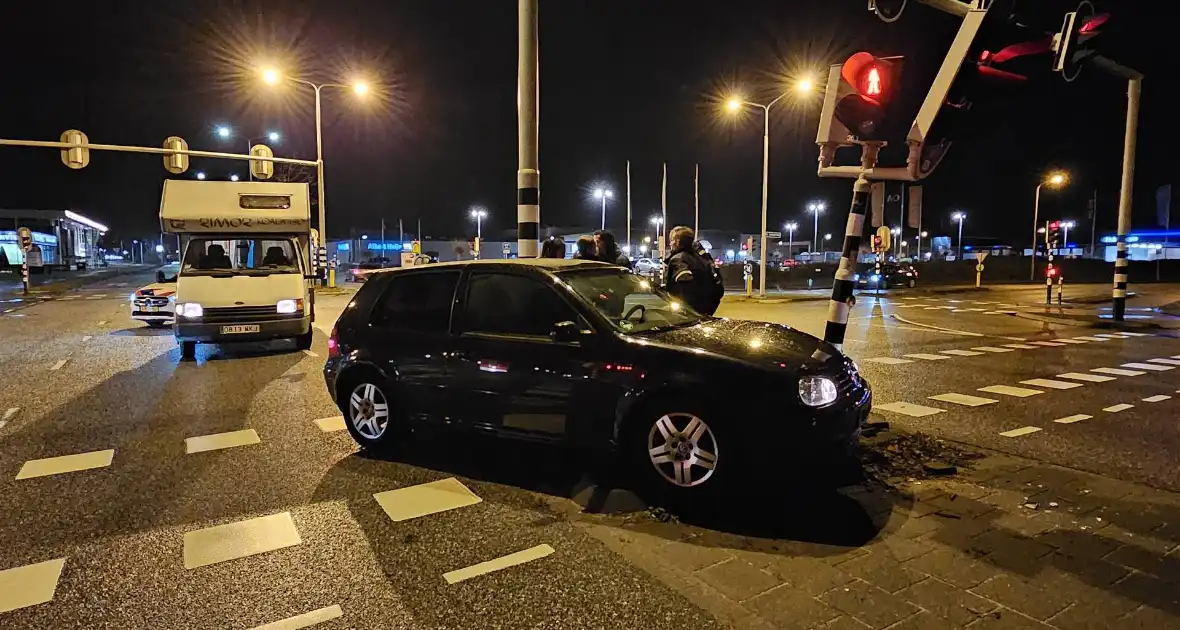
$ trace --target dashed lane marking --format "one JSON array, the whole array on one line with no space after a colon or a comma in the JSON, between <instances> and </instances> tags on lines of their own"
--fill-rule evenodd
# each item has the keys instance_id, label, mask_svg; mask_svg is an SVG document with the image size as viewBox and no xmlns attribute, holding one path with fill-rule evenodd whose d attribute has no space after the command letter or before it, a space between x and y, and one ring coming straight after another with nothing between
<instances>
[{"instance_id":1,"label":"dashed lane marking","mask_svg":"<svg viewBox=\"0 0 1180 630\"><path fill-rule=\"evenodd\" d=\"M1028 343L1030 345L1046 347L1061 347L1065 345L1065 344L1057 342L1047 341L1032 341Z\"/></svg>"},{"instance_id":2,"label":"dashed lane marking","mask_svg":"<svg viewBox=\"0 0 1180 630\"><path fill-rule=\"evenodd\" d=\"M1084 344L1089 343L1085 340L1074 338L1059 338L1055 340L1059 343L1068 344Z\"/></svg>"},{"instance_id":3,"label":"dashed lane marking","mask_svg":"<svg viewBox=\"0 0 1180 630\"><path fill-rule=\"evenodd\" d=\"M1104 408L1103 411L1111 413L1116 413L1130 409L1135 406L1131 404L1127 404L1123 403Z\"/></svg>"},{"instance_id":4,"label":"dashed lane marking","mask_svg":"<svg viewBox=\"0 0 1180 630\"><path fill-rule=\"evenodd\" d=\"M255 429L246 429L237 431L185 438L186 454L191 454L209 451L218 450L259 443L260 439Z\"/></svg>"},{"instance_id":5,"label":"dashed lane marking","mask_svg":"<svg viewBox=\"0 0 1180 630\"><path fill-rule=\"evenodd\" d=\"M93 338L93 337L89 335L86 335L81 338L82 343L88 341Z\"/></svg>"},{"instance_id":6,"label":"dashed lane marking","mask_svg":"<svg viewBox=\"0 0 1180 630\"><path fill-rule=\"evenodd\" d=\"M1167 365L1180 366L1180 360L1167 358L1155 358L1153 359L1148 359L1147 362L1152 363L1157 363Z\"/></svg>"},{"instance_id":7,"label":"dashed lane marking","mask_svg":"<svg viewBox=\"0 0 1180 630\"><path fill-rule=\"evenodd\" d=\"M1052 389L1065 390L1084 386L1080 383L1047 379L1031 379L1022 381L1021 384Z\"/></svg>"},{"instance_id":8,"label":"dashed lane marking","mask_svg":"<svg viewBox=\"0 0 1180 630\"><path fill-rule=\"evenodd\" d=\"M1011 438L1018 437L1041 431L1041 428L1032 426L1027 426L1002 432L998 435Z\"/></svg>"},{"instance_id":9,"label":"dashed lane marking","mask_svg":"<svg viewBox=\"0 0 1180 630\"><path fill-rule=\"evenodd\" d=\"M26 461L16 476L17 480L41 477L106 467L112 464L114 452L113 448L105 450Z\"/></svg>"},{"instance_id":10,"label":"dashed lane marking","mask_svg":"<svg viewBox=\"0 0 1180 630\"><path fill-rule=\"evenodd\" d=\"M993 385L987 387L979 388L978 391L995 394L1004 395L1022 398L1044 393L1039 390L1003 385Z\"/></svg>"},{"instance_id":11,"label":"dashed lane marking","mask_svg":"<svg viewBox=\"0 0 1180 630\"><path fill-rule=\"evenodd\" d=\"M67 363L68 359L63 359L55 362L51 368L50 366L50 371L57 371L61 369Z\"/></svg>"},{"instance_id":12,"label":"dashed lane marking","mask_svg":"<svg viewBox=\"0 0 1180 630\"><path fill-rule=\"evenodd\" d=\"M1108 338L1121 339L1129 338L1129 337L1120 333L1098 333L1093 336Z\"/></svg>"},{"instance_id":13,"label":"dashed lane marking","mask_svg":"<svg viewBox=\"0 0 1180 630\"><path fill-rule=\"evenodd\" d=\"M0 419L6 422L16 416L19 411L20 407L11 407L6 410L3 415Z\"/></svg>"},{"instance_id":14,"label":"dashed lane marking","mask_svg":"<svg viewBox=\"0 0 1180 630\"><path fill-rule=\"evenodd\" d=\"M66 559L61 558L0 571L0 613L3 613L48 602L53 599Z\"/></svg>"},{"instance_id":15,"label":"dashed lane marking","mask_svg":"<svg viewBox=\"0 0 1180 630\"><path fill-rule=\"evenodd\" d=\"M285 619L253 628L252 630L298 630L339 618L343 616L343 611L339 605L332 605Z\"/></svg>"},{"instance_id":16,"label":"dashed lane marking","mask_svg":"<svg viewBox=\"0 0 1180 630\"><path fill-rule=\"evenodd\" d=\"M865 359L865 361L887 365L896 365L900 364L913 363L912 360L890 357L876 357Z\"/></svg>"},{"instance_id":17,"label":"dashed lane marking","mask_svg":"<svg viewBox=\"0 0 1180 630\"><path fill-rule=\"evenodd\" d=\"M874 405L873 410L880 411L890 412L912 417L924 417L944 412L946 410L903 402L895 402L882 405Z\"/></svg>"},{"instance_id":18,"label":"dashed lane marking","mask_svg":"<svg viewBox=\"0 0 1180 630\"><path fill-rule=\"evenodd\" d=\"M480 503L481 499L455 478L447 478L441 480L375 494L374 498L392 521L404 521L440 512L447 511Z\"/></svg>"},{"instance_id":19,"label":"dashed lane marking","mask_svg":"<svg viewBox=\"0 0 1180 630\"><path fill-rule=\"evenodd\" d=\"M1065 417L1054 420L1055 423L1066 424L1070 424L1089 419L1091 419L1093 416L1085 414L1077 414Z\"/></svg>"},{"instance_id":20,"label":"dashed lane marking","mask_svg":"<svg viewBox=\"0 0 1180 630\"><path fill-rule=\"evenodd\" d=\"M972 350L995 353L1003 353L1015 351L1010 348L1003 348L997 347L985 346L983 347L978 347L972 348Z\"/></svg>"},{"instance_id":21,"label":"dashed lane marking","mask_svg":"<svg viewBox=\"0 0 1180 630\"><path fill-rule=\"evenodd\" d=\"M951 357L940 355L935 354L917 353L909 354L903 355L908 358L928 360L934 361L937 360L945 360Z\"/></svg>"},{"instance_id":22,"label":"dashed lane marking","mask_svg":"<svg viewBox=\"0 0 1180 630\"><path fill-rule=\"evenodd\" d=\"M982 314L987 315L1014 315L1018 312L1009 310L994 310L992 311L986 311Z\"/></svg>"},{"instance_id":23,"label":"dashed lane marking","mask_svg":"<svg viewBox=\"0 0 1180 630\"><path fill-rule=\"evenodd\" d=\"M1057 375L1057 378L1063 378L1096 383L1107 382L1115 379L1114 377L1108 376L1103 376L1094 374L1078 373L1071 372Z\"/></svg>"},{"instance_id":24,"label":"dashed lane marking","mask_svg":"<svg viewBox=\"0 0 1180 630\"><path fill-rule=\"evenodd\" d=\"M933 400L972 407L981 406L998 402L997 400L956 393L945 393L928 397Z\"/></svg>"},{"instance_id":25,"label":"dashed lane marking","mask_svg":"<svg viewBox=\"0 0 1180 630\"><path fill-rule=\"evenodd\" d=\"M1153 363L1139 363L1131 363L1123 364L1122 367L1140 370L1157 371L1167 371L1175 369L1175 366L1165 365L1160 365Z\"/></svg>"},{"instance_id":26,"label":"dashed lane marking","mask_svg":"<svg viewBox=\"0 0 1180 630\"><path fill-rule=\"evenodd\" d=\"M1102 374L1108 374L1116 376L1137 376L1145 374L1147 372L1142 371L1103 367L1101 368L1095 368L1089 371Z\"/></svg>"},{"instance_id":27,"label":"dashed lane marking","mask_svg":"<svg viewBox=\"0 0 1180 630\"><path fill-rule=\"evenodd\" d=\"M304 354L310 357L317 357L320 356L316 353L310 350L303 350Z\"/></svg>"},{"instance_id":28,"label":"dashed lane marking","mask_svg":"<svg viewBox=\"0 0 1180 630\"><path fill-rule=\"evenodd\" d=\"M453 584L489 573L543 558L554 553L554 549L546 543L537 546L451 572L442 575L448 584Z\"/></svg>"},{"instance_id":29,"label":"dashed lane marking","mask_svg":"<svg viewBox=\"0 0 1180 630\"><path fill-rule=\"evenodd\" d=\"M325 433L341 431L346 429L345 422L343 416L334 416L332 417L322 418L314 421L317 426Z\"/></svg>"},{"instance_id":30,"label":"dashed lane marking","mask_svg":"<svg viewBox=\"0 0 1180 630\"><path fill-rule=\"evenodd\" d=\"M1141 399L1145 402L1153 403L1162 402L1173 398L1169 395L1155 395Z\"/></svg>"},{"instance_id":31,"label":"dashed lane marking","mask_svg":"<svg viewBox=\"0 0 1180 630\"><path fill-rule=\"evenodd\" d=\"M1121 334L1128 336L1136 337L1153 336L1147 333L1134 332L1124 331Z\"/></svg>"},{"instance_id":32,"label":"dashed lane marking","mask_svg":"<svg viewBox=\"0 0 1180 630\"><path fill-rule=\"evenodd\" d=\"M1081 336L1075 337L1073 339L1085 341L1090 342L1103 342L1110 341L1110 339L1104 337L1088 336Z\"/></svg>"},{"instance_id":33,"label":"dashed lane marking","mask_svg":"<svg viewBox=\"0 0 1180 630\"><path fill-rule=\"evenodd\" d=\"M972 304L979 305L988 305L995 304L995 302L989 301L972 301Z\"/></svg>"},{"instance_id":34,"label":"dashed lane marking","mask_svg":"<svg viewBox=\"0 0 1180 630\"><path fill-rule=\"evenodd\" d=\"M940 351L940 353L955 356L962 356L966 357L973 356L979 356L985 353L979 352L966 350L956 349L946 350Z\"/></svg>"},{"instance_id":35,"label":"dashed lane marking","mask_svg":"<svg viewBox=\"0 0 1180 630\"><path fill-rule=\"evenodd\" d=\"M1026 344L1004 344L1004 347L1008 348L1017 349L1037 349L1037 346L1030 345Z\"/></svg>"},{"instance_id":36,"label":"dashed lane marking","mask_svg":"<svg viewBox=\"0 0 1180 630\"><path fill-rule=\"evenodd\" d=\"M301 539L289 511L262 517L245 520L189 532L184 535L183 548L184 568L191 569L272 551L283 548L301 544Z\"/></svg>"}]
</instances>

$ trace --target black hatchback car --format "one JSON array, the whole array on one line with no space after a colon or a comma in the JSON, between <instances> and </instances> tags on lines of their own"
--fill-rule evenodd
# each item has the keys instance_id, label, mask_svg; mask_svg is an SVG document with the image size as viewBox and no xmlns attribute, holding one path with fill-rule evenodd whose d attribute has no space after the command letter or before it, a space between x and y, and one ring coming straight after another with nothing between
<instances>
[{"instance_id":1,"label":"black hatchback car","mask_svg":"<svg viewBox=\"0 0 1180 630\"><path fill-rule=\"evenodd\" d=\"M343 413L348 431L363 448L378 450L401 441L412 428L446 427L527 440L565 443L598 454L618 456L633 482L664 497L709 495L739 478L803 466L802 471L814 474L813 463L845 462L871 406L871 391L851 360L827 343L784 325L709 317L698 314L646 280L620 267L589 261L551 259L450 262L374 273L346 308L332 331L324 374L328 390Z\"/></svg>"}]
</instances>

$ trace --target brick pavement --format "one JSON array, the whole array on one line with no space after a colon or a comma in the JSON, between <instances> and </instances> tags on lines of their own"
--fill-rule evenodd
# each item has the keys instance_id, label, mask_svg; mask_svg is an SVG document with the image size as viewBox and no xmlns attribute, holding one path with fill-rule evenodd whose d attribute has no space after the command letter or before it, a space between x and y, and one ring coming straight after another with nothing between
<instances>
[{"instance_id":1,"label":"brick pavement","mask_svg":"<svg viewBox=\"0 0 1180 630\"><path fill-rule=\"evenodd\" d=\"M603 516L578 516L581 525L612 548L736 629L923 630L1028 628L1070 630L1093 629L1180 628L1180 495L1077 471L991 453L954 477L904 482L898 491L853 486L830 500L758 507L765 517L743 525L705 521L700 525Z\"/></svg>"}]
</instances>

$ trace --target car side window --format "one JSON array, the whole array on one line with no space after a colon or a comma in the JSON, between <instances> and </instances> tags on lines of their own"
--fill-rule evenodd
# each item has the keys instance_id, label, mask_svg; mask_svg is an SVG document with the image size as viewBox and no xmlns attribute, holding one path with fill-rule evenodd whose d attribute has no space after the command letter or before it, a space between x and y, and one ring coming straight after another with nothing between
<instances>
[{"instance_id":1,"label":"car side window","mask_svg":"<svg viewBox=\"0 0 1180 630\"><path fill-rule=\"evenodd\" d=\"M438 333L448 331L452 307L460 273L456 270L419 273L395 274L376 303L372 312L372 324L388 330Z\"/></svg>"},{"instance_id":2,"label":"car side window","mask_svg":"<svg viewBox=\"0 0 1180 630\"><path fill-rule=\"evenodd\" d=\"M556 291L555 287L536 279L512 274L481 272L474 272L468 282L463 321L463 331L470 332L548 337L553 330L555 324L564 321L579 321L577 313Z\"/></svg>"}]
</instances>

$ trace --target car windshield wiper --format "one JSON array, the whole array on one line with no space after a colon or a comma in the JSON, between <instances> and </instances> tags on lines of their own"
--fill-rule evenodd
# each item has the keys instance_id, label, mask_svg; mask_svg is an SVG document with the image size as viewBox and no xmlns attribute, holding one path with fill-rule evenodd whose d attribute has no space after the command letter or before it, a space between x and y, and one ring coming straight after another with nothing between
<instances>
[{"instance_id":1,"label":"car windshield wiper","mask_svg":"<svg viewBox=\"0 0 1180 630\"><path fill-rule=\"evenodd\" d=\"M683 322L672 324L663 324L640 330L631 331L634 333L639 333L658 332L689 327L702 323L706 318L703 317Z\"/></svg>"}]
</instances>

